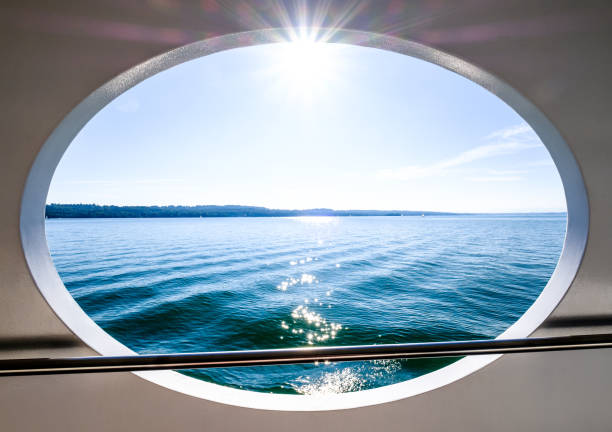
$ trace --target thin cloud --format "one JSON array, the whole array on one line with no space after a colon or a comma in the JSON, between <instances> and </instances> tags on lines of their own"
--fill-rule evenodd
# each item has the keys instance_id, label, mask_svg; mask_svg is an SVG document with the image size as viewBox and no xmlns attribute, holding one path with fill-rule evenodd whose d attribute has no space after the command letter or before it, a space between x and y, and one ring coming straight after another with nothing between
<instances>
[{"instance_id":1,"label":"thin cloud","mask_svg":"<svg viewBox=\"0 0 612 432\"><path fill-rule=\"evenodd\" d=\"M398 168L396 169L385 169L378 172L380 177L401 180L406 180L425 177L445 175L452 169L480 160L512 154L538 146L533 143L511 142L491 144L480 146L464 152L454 157L429 165L417 166L417 165Z\"/></svg>"},{"instance_id":2,"label":"thin cloud","mask_svg":"<svg viewBox=\"0 0 612 432\"><path fill-rule=\"evenodd\" d=\"M468 178L469 181L478 182L515 182L522 181L524 178L520 176L486 176L484 177L476 177Z\"/></svg>"},{"instance_id":3,"label":"thin cloud","mask_svg":"<svg viewBox=\"0 0 612 432\"><path fill-rule=\"evenodd\" d=\"M467 164L478 160L510 154L523 150L537 147L537 144L524 142L510 141L509 142L505 142L483 145L464 152L455 157L438 163L434 165L443 168L449 168Z\"/></svg>"},{"instance_id":4,"label":"thin cloud","mask_svg":"<svg viewBox=\"0 0 612 432\"><path fill-rule=\"evenodd\" d=\"M496 131L486 136L483 140L496 142L481 145L472 149L463 152L453 157L427 165L415 165L392 169L383 169L377 173L379 177L398 180L406 180L425 177L445 175L453 169L480 160L513 154L525 150L537 147L541 144L529 126L525 123ZM516 172L509 173L501 173L507 180L517 178ZM489 176L481 178L490 178L494 176Z\"/></svg>"},{"instance_id":5,"label":"thin cloud","mask_svg":"<svg viewBox=\"0 0 612 432\"><path fill-rule=\"evenodd\" d=\"M549 166L553 166L555 165L552 159L547 159L549 160L543 160L528 162L527 165L531 167L538 167Z\"/></svg>"},{"instance_id":6,"label":"thin cloud","mask_svg":"<svg viewBox=\"0 0 612 432\"><path fill-rule=\"evenodd\" d=\"M526 135L534 135L533 131L528 124L520 124L498 130L493 132L485 137L486 140L495 139L508 139L512 138L523 137Z\"/></svg>"},{"instance_id":7,"label":"thin cloud","mask_svg":"<svg viewBox=\"0 0 612 432\"><path fill-rule=\"evenodd\" d=\"M495 176L513 176L526 174L529 172L526 170L506 170L488 169L486 173Z\"/></svg>"}]
</instances>

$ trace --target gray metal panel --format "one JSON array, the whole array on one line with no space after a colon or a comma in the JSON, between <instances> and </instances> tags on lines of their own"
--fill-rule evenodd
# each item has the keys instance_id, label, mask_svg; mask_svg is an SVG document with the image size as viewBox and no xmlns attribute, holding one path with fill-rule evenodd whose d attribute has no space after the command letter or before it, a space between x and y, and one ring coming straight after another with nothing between
<instances>
[{"instance_id":1,"label":"gray metal panel","mask_svg":"<svg viewBox=\"0 0 612 432\"><path fill-rule=\"evenodd\" d=\"M529 354L504 357L472 375L438 389L395 402L343 411L287 412L248 409L219 404L168 390L128 373L103 375L5 378L0 387L0 429L5 430L243 430L374 430L504 430L606 431L612 425L610 352L597 351ZM151 2L145 3L92 1L55 3L31 0L2 3L0 37L4 63L0 69L1 113L0 203L0 338L7 338L22 349L1 353L6 357L95 354L77 341L49 307L33 282L22 251L19 224L21 198L28 173L41 146L64 117L90 93L127 69L180 45L214 35L267 26L236 1ZM612 128L609 121L612 67L612 4L606 1L472 0L395 2L368 0L346 24L347 28L383 32L428 44L465 60L501 78L537 106L557 128L573 152L583 174L589 198L590 224L587 248L578 275L558 308L536 335L610 331L606 323L612 309L610 251L612 244L612 201L608 187L612 182ZM250 1L250 5L264 17L271 10L269 1ZM165 38L162 28L176 29L175 36ZM353 2L337 1L334 9Z\"/></svg>"}]
</instances>

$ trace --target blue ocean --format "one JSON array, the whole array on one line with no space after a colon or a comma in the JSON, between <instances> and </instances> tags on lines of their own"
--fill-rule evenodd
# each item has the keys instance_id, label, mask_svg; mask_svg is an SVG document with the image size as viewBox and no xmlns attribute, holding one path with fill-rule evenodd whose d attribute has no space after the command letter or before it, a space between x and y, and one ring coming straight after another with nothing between
<instances>
[{"instance_id":1,"label":"blue ocean","mask_svg":"<svg viewBox=\"0 0 612 432\"><path fill-rule=\"evenodd\" d=\"M68 290L87 314L117 340L139 353L164 353L275 348L479 339L496 337L526 311L548 282L561 252L566 226L566 214L525 214L517 215L490 215L363 217L110 219L48 219L45 225L51 256ZM252 367L182 371L189 376L223 385L262 392L309 394L356 391L404 381L443 367L457 359L427 359Z\"/></svg>"}]
</instances>

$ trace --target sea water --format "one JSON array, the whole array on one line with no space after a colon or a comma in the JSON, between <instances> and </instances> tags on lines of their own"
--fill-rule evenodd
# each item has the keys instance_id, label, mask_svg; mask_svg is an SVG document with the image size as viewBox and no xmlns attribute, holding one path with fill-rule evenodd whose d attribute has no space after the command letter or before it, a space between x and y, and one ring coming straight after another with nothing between
<instances>
[{"instance_id":1,"label":"sea water","mask_svg":"<svg viewBox=\"0 0 612 432\"><path fill-rule=\"evenodd\" d=\"M137 353L166 353L479 339L496 337L517 320L531 305L544 288L555 267L562 248L566 224L566 214L531 214L523 215L473 215L413 217L184 218L164 219L48 219L45 226L51 255L65 286L81 307L104 330ZM357 391L407 380L447 365L457 359L425 359L250 367L182 371L187 375L207 381L253 391L308 394Z\"/></svg>"}]
</instances>

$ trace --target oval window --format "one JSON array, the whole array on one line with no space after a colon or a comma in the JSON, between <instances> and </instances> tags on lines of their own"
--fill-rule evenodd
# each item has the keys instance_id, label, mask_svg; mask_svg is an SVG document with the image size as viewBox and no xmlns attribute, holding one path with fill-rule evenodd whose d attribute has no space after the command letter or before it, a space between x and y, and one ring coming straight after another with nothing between
<instances>
[{"instance_id":1,"label":"oval window","mask_svg":"<svg viewBox=\"0 0 612 432\"><path fill-rule=\"evenodd\" d=\"M327 345L349 345L495 338L524 314L546 285L561 254L566 224L565 199L559 176L549 154L531 128L508 105L475 83L440 67L401 54L351 45L298 42L261 45L229 50L180 64L143 81L108 104L77 135L56 170L48 197L46 231L51 256L66 287L85 312L104 330L137 353L194 352ZM182 371L191 377L233 387L261 392L310 394L357 391L408 380L447 365L457 359L421 359Z\"/></svg>"}]
</instances>

